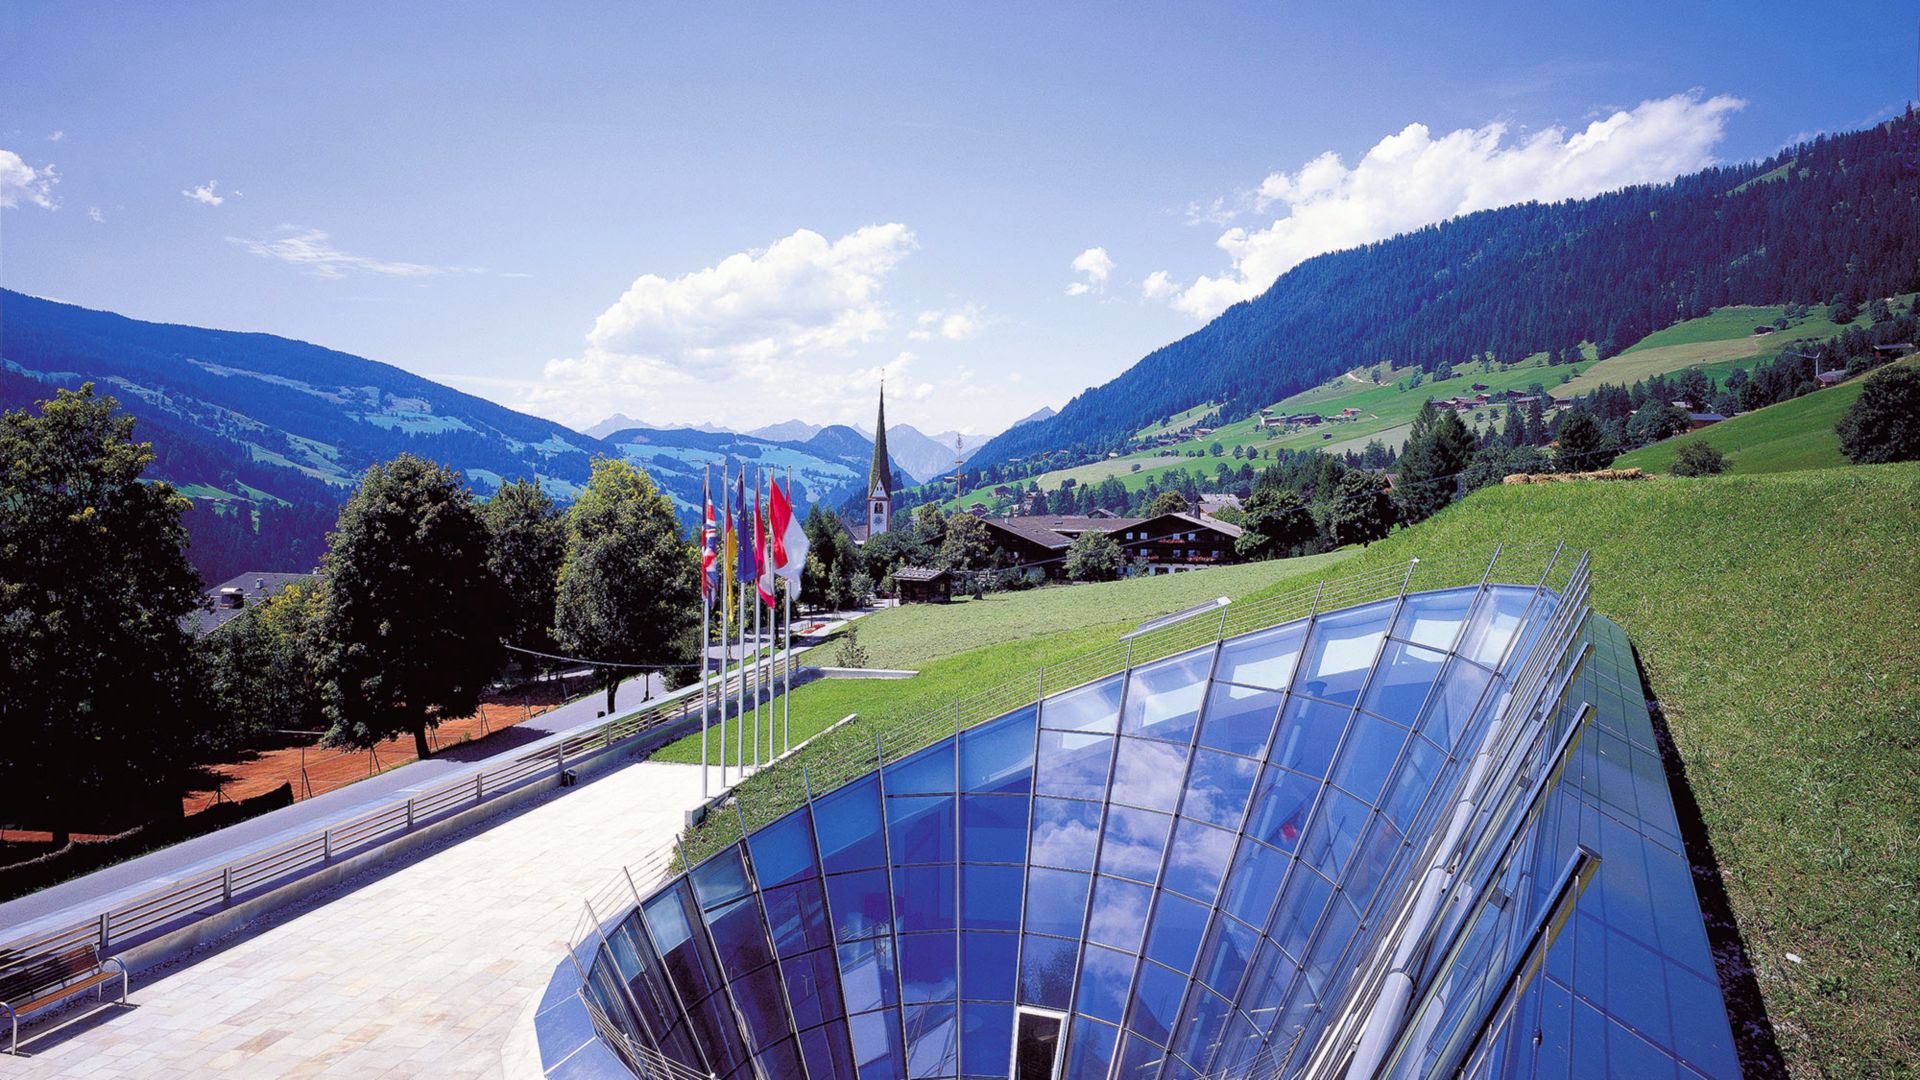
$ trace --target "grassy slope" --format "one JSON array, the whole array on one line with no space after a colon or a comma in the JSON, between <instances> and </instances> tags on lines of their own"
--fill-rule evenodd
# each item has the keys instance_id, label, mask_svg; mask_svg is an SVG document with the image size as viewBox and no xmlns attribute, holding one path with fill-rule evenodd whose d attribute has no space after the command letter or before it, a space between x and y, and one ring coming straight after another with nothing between
<instances>
[{"instance_id":1,"label":"grassy slope","mask_svg":"<svg viewBox=\"0 0 1920 1080\"><path fill-rule=\"evenodd\" d=\"M1029 679L1037 669L1110 643L1142 621L1222 595L1236 599L1262 595L1351 559L1352 551L1199 571L1099 585L1046 588L984 601L890 609L859 620L859 641L869 654L869 667L910 667L921 672L910 680L820 680L793 691L792 736L795 742L856 711L864 724L882 724L921 717L959 698L1013 679ZM699 761L699 735L679 740L659 753L666 761ZM831 664L836 646L831 642L814 649L805 662Z\"/></svg>"},{"instance_id":2,"label":"grassy slope","mask_svg":"<svg viewBox=\"0 0 1920 1080\"><path fill-rule=\"evenodd\" d=\"M1840 385L1744 414L1713 426L1650 445L1618 458L1615 467L1638 467L1655 472L1668 472L1682 447L1701 441L1721 451L1727 457L1729 473L1768 473L1843 466L1847 462L1841 453L1835 426L1860 395L1865 375ZM1911 358L1902 363L1920 364Z\"/></svg>"},{"instance_id":3,"label":"grassy slope","mask_svg":"<svg viewBox=\"0 0 1920 1080\"><path fill-rule=\"evenodd\" d=\"M1920 795L1920 636L1913 631L1919 605L1920 464L1770 475L1492 488L1339 564L1289 578L1285 588L1448 552L1487 549L1494 541L1570 541L1593 550L1595 606L1630 632L1671 725L1784 1053L1796 1074L1841 1076L1912 1074L1920 1060ZM845 682L820 682L795 693L795 719L823 723L859 709L865 724L922 715L930 704L1110 640L1122 623L994 646L929 664L918 679L884 688ZM880 698L904 692L915 697L910 709Z\"/></svg>"}]
</instances>

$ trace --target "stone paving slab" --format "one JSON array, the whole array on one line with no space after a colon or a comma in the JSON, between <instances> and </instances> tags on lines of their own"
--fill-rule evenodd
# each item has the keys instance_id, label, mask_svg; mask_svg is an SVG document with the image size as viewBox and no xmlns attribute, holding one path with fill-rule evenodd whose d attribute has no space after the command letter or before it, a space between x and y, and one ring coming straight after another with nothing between
<instances>
[{"instance_id":1,"label":"stone paving slab","mask_svg":"<svg viewBox=\"0 0 1920 1080\"><path fill-rule=\"evenodd\" d=\"M699 767L642 761L565 792L376 880L348 887L306 912L132 987L131 1007L78 1011L24 1032L21 1058L0 1057L0 1076L118 1078L499 1077L513 1030L563 958L582 898L602 890L622 866L672 839L701 794Z\"/></svg>"}]
</instances>

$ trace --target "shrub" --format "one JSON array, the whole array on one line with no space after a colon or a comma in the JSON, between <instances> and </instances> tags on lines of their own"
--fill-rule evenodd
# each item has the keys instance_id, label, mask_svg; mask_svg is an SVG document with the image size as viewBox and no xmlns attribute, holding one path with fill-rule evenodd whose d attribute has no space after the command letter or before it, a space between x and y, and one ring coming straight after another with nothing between
<instances>
[{"instance_id":1,"label":"shrub","mask_svg":"<svg viewBox=\"0 0 1920 1080\"><path fill-rule=\"evenodd\" d=\"M1725 457L1715 448L1704 442L1693 442L1681 448L1672 467L1672 475L1685 477L1718 475L1726 470Z\"/></svg>"}]
</instances>

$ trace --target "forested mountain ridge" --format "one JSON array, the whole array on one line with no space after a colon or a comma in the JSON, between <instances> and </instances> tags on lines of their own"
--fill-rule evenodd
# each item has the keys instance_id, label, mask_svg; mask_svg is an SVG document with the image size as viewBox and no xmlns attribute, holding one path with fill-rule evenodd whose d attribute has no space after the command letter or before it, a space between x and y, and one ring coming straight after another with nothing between
<instances>
[{"instance_id":1,"label":"forested mountain ridge","mask_svg":"<svg viewBox=\"0 0 1920 1080\"><path fill-rule=\"evenodd\" d=\"M1201 329L1146 356L1119 376L1072 399L1056 417L1017 425L983 447L973 464L987 465L1054 449L1087 456L1121 447L1133 432L1202 401L1224 401L1223 418L1230 421L1346 371L1385 360L1430 370L1490 353L1506 361L1595 341L1603 357L1666 325L1726 305L1846 299L1854 303L1920 288L1920 114L1909 113L1868 130L1813 139L1757 162L1711 168L1661 185L1637 186L1591 198L1482 211L1361 247L1319 256L1286 272L1260 297L1234 305Z\"/></svg>"},{"instance_id":2,"label":"forested mountain ridge","mask_svg":"<svg viewBox=\"0 0 1920 1080\"><path fill-rule=\"evenodd\" d=\"M863 489L872 446L855 432L847 453L726 433L630 428L603 440L450 388L388 364L282 337L148 322L0 289L0 410L22 409L89 380L136 419L135 439L152 443L156 457L146 476L171 482L195 502L186 518L192 563L210 583L252 570L301 572L316 566L341 502L368 467L405 451L452 466L483 496L508 479L534 478L558 500L569 503L585 483L595 456L625 456L651 471L689 526L696 518L705 463L729 458L792 471L802 499L822 498L832 507Z\"/></svg>"}]
</instances>

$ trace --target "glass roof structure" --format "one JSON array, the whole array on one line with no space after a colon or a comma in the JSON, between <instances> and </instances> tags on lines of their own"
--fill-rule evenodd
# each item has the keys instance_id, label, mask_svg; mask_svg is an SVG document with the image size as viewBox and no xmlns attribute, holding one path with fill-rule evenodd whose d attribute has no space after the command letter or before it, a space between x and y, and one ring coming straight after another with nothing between
<instances>
[{"instance_id":1,"label":"glass roof structure","mask_svg":"<svg viewBox=\"0 0 1920 1080\"><path fill-rule=\"evenodd\" d=\"M1492 583L1395 596L1228 638L1057 693L946 737L808 801L643 896L627 913L604 921L575 953L595 1022L626 1066L642 1076L847 1080L1003 1078L1181 1080L1317 1076L1738 1076L1730 1029L1654 735L1624 633L1584 607L1584 566L1562 589Z\"/></svg>"}]
</instances>

